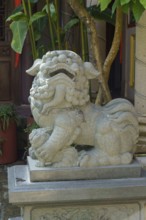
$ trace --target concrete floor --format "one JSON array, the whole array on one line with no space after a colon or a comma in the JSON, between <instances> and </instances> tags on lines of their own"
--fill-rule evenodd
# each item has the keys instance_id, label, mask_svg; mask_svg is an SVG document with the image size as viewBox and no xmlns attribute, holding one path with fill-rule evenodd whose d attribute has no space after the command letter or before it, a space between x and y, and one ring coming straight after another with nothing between
<instances>
[{"instance_id":1,"label":"concrete floor","mask_svg":"<svg viewBox=\"0 0 146 220\"><path fill-rule=\"evenodd\" d=\"M22 161L18 161L14 164L8 165L0 165L0 220L9 220L7 219L15 217L20 216L20 208L9 203L8 198L8 190L7 173L7 169L10 165L11 166L18 164L24 164L24 162Z\"/></svg>"}]
</instances>

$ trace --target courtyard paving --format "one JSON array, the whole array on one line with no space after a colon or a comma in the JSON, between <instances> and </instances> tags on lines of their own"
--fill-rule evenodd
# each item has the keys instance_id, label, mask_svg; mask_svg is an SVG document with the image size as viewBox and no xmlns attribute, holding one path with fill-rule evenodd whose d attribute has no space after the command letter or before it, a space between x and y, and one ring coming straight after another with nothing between
<instances>
[{"instance_id":1,"label":"courtyard paving","mask_svg":"<svg viewBox=\"0 0 146 220\"><path fill-rule=\"evenodd\" d=\"M24 164L24 162L23 161L19 161L14 164L8 165L9 166L5 165L0 165L0 220L9 220L7 219L15 217L20 216L20 208L9 203L8 198L8 188L7 171L8 167L11 166L18 164Z\"/></svg>"}]
</instances>

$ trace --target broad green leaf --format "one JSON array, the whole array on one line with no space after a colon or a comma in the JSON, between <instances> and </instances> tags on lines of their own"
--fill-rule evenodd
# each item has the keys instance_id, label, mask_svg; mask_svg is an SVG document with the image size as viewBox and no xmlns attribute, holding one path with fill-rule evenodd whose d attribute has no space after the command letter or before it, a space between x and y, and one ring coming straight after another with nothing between
<instances>
[{"instance_id":1,"label":"broad green leaf","mask_svg":"<svg viewBox=\"0 0 146 220\"><path fill-rule=\"evenodd\" d=\"M45 11L48 15L48 10L47 3L42 9L42 11Z\"/></svg>"},{"instance_id":2,"label":"broad green leaf","mask_svg":"<svg viewBox=\"0 0 146 220\"><path fill-rule=\"evenodd\" d=\"M120 6L120 0L115 0L113 5L112 8L112 14L114 14L114 13L116 9L116 8Z\"/></svg>"},{"instance_id":3,"label":"broad green leaf","mask_svg":"<svg viewBox=\"0 0 146 220\"><path fill-rule=\"evenodd\" d=\"M56 9L53 3L51 3L50 6L50 13L51 17L55 23L57 20L57 16Z\"/></svg>"},{"instance_id":4,"label":"broad green leaf","mask_svg":"<svg viewBox=\"0 0 146 220\"><path fill-rule=\"evenodd\" d=\"M28 0L32 3L36 3L40 0Z\"/></svg>"},{"instance_id":5,"label":"broad green leaf","mask_svg":"<svg viewBox=\"0 0 146 220\"><path fill-rule=\"evenodd\" d=\"M83 0L79 0L80 4L83 4Z\"/></svg>"},{"instance_id":6,"label":"broad green leaf","mask_svg":"<svg viewBox=\"0 0 146 220\"><path fill-rule=\"evenodd\" d=\"M120 0L120 2L121 6L122 6L129 3L131 1L129 0Z\"/></svg>"},{"instance_id":7,"label":"broad green leaf","mask_svg":"<svg viewBox=\"0 0 146 220\"><path fill-rule=\"evenodd\" d=\"M46 13L44 12L37 12L33 14L30 19L29 24L31 24L35 21L40 19L46 16Z\"/></svg>"},{"instance_id":8,"label":"broad green leaf","mask_svg":"<svg viewBox=\"0 0 146 220\"><path fill-rule=\"evenodd\" d=\"M88 11L91 15L92 16L96 19L99 20L103 20L113 25L115 25L115 15L112 14L111 9L107 8L107 9L101 12L100 9L99 5L97 6L98 5L94 5L87 8Z\"/></svg>"},{"instance_id":9,"label":"broad green leaf","mask_svg":"<svg viewBox=\"0 0 146 220\"><path fill-rule=\"evenodd\" d=\"M27 18L25 14L21 12L16 12L18 13L12 14L12 15L8 17L6 21L16 21L23 20L27 20Z\"/></svg>"},{"instance_id":10,"label":"broad green leaf","mask_svg":"<svg viewBox=\"0 0 146 220\"><path fill-rule=\"evenodd\" d=\"M37 31L34 31L34 35L35 41L37 41L41 39L41 33Z\"/></svg>"},{"instance_id":11,"label":"broad green leaf","mask_svg":"<svg viewBox=\"0 0 146 220\"><path fill-rule=\"evenodd\" d=\"M146 10L146 0L140 0L140 2L143 6Z\"/></svg>"},{"instance_id":12,"label":"broad green leaf","mask_svg":"<svg viewBox=\"0 0 146 220\"><path fill-rule=\"evenodd\" d=\"M135 19L137 22L140 18L145 9L144 8L140 3L139 0L136 0L132 2L132 11Z\"/></svg>"},{"instance_id":13,"label":"broad green leaf","mask_svg":"<svg viewBox=\"0 0 146 220\"><path fill-rule=\"evenodd\" d=\"M48 50L48 49L45 45L41 44L39 44L41 45L37 44L37 50L39 54L39 57L42 58L42 57ZM36 126L36 125L35 124L35 126Z\"/></svg>"},{"instance_id":14,"label":"broad green leaf","mask_svg":"<svg viewBox=\"0 0 146 220\"><path fill-rule=\"evenodd\" d=\"M66 32L70 29L75 25L78 23L79 23L79 19L78 18L74 18L70 20L64 27L65 32Z\"/></svg>"},{"instance_id":15,"label":"broad green leaf","mask_svg":"<svg viewBox=\"0 0 146 220\"><path fill-rule=\"evenodd\" d=\"M113 0L99 0L101 11L104 11L108 6L111 2Z\"/></svg>"},{"instance_id":16,"label":"broad green leaf","mask_svg":"<svg viewBox=\"0 0 146 220\"><path fill-rule=\"evenodd\" d=\"M13 36L11 44L12 49L16 52L21 54L22 53L22 49L24 44L24 40L25 41L28 29L28 23L26 21L22 21L22 20L20 21L13 21L10 25L10 29L12 30Z\"/></svg>"},{"instance_id":17,"label":"broad green leaf","mask_svg":"<svg viewBox=\"0 0 146 220\"><path fill-rule=\"evenodd\" d=\"M46 16L44 17L42 17L34 22L33 23L33 27L34 31L35 41L38 41L41 37L44 29L47 25L48 20Z\"/></svg>"},{"instance_id":18,"label":"broad green leaf","mask_svg":"<svg viewBox=\"0 0 146 220\"><path fill-rule=\"evenodd\" d=\"M49 12L48 9L47 3L42 9L42 11L45 11L48 15L49 13L51 17L56 23L57 18L56 9L54 4L52 3L50 3L49 6Z\"/></svg>"},{"instance_id":19,"label":"broad green leaf","mask_svg":"<svg viewBox=\"0 0 146 220\"><path fill-rule=\"evenodd\" d=\"M11 15L21 11L22 12L23 7L24 6L20 5L14 9L11 14Z\"/></svg>"},{"instance_id":20,"label":"broad green leaf","mask_svg":"<svg viewBox=\"0 0 146 220\"><path fill-rule=\"evenodd\" d=\"M130 8L129 4L126 4L122 6L122 11L127 14L128 13Z\"/></svg>"}]
</instances>

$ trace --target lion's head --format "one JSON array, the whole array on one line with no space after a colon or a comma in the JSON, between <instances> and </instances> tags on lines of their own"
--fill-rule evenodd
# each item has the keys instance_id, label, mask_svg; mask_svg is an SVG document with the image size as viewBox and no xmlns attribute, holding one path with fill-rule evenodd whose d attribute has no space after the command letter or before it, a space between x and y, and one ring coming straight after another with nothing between
<instances>
[{"instance_id":1,"label":"lion's head","mask_svg":"<svg viewBox=\"0 0 146 220\"><path fill-rule=\"evenodd\" d=\"M31 68L27 70L28 74L35 76L34 82L30 91L30 102L33 102L33 105L41 111L46 103L48 103L48 107L55 107L59 105L64 102L66 106L82 106L89 102L90 97L89 96L89 79L96 78L99 74L98 72L90 62L83 62L79 55L71 51L65 50L50 51L45 54L41 59L36 60Z\"/></svg>"}]
</instances>

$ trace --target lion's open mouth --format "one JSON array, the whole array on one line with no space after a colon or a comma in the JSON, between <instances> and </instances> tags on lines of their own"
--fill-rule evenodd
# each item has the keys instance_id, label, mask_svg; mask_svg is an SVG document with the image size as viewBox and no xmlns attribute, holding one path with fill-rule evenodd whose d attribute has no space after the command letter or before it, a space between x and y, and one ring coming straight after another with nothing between
<instances>
[{"instance_id":1,"label":"lion's open mouth","mask_svg":"<svg viewBox=\"0 0 146 220\"><path fill-rule=\"evenodd\" d=\"M71 79L75 78L76 76L76 70L72 67L71 67L64 63L58 63L58 64L51 66L50 65L47 69L47 75L48 73L50 77L53 77L61 73L62 73Z\"/></svg>"},{"instance_id":2,"label":"lion's open mouth","mask_svg":"<svg viewBox=\"0 0 146 220\"><path fill-rule=\"evenodd\" d=\"M67 70L65 69L58 69L50 73L50 77L56 76L58 74L62 73L66 75L70 78L73 79L74 77L74 75Z\"/></svg>"}]
</instances>

